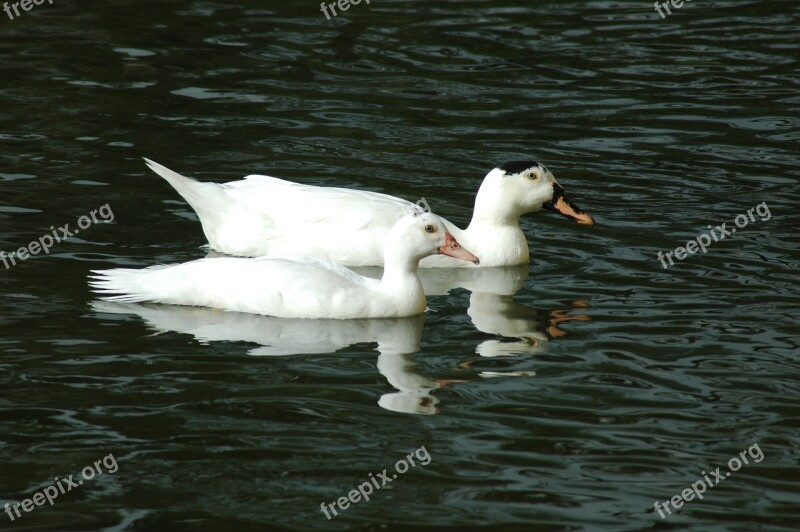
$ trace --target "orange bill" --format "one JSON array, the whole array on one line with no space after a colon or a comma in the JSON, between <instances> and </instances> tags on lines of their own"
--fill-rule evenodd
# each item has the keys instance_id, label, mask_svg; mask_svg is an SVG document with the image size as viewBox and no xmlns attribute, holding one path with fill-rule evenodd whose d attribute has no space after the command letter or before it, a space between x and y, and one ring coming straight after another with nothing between
<instances>
[{"instance_id":1,"label":"orange bill","mask_svg":"<svg viewBox=\"0 0 800 532\"><path fill-rule=\"evenodd\" d=\"M591 226L595 223L593 219L589 214L585 213L566 197L564 190L558 182L554 181L553 186L554 192L552 200L544 204L543 207L549 210L559 213L568 218L580 224Z\"/></svg>"},{"instance_id":2,"label":"orange bill","mask_svg":"<svg viewBox=\"0 0 800 532\"><path fill-rule=\"evenodd\" d=\"M439 253L456 258L469 261L477 265L480 263L479 258L461 246L453 236L449 232L445 232L445 244L438 248L439 249Z\"/></svg>"}]
</instances>

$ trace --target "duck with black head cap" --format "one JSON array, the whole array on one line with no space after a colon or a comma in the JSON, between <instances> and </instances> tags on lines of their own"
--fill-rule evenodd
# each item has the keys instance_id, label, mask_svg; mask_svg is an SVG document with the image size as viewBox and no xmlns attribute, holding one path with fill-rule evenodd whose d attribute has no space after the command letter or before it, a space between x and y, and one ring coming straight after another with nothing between
<instances>
[{"instance_id":1,"label":"duck with black head cap","mask_svg":"<svg viewBox=\"0 0 800 532\"><path fill-rule=\"evenodd\" d=\"M298 255L321 258L350 266L382 266L384 258L383 241L396 220L415 207L413 203L390 195L369 191L304 185L262 175L252 175L240 180L224 184L199 182L146 159L149 167L169 182L196 211L211 247L226 254L239 256ZM526 238L519 225L520 216L543 209L555 211L580 224L592 226L595 221L569 200L551 172L541 163L533 161L512 161L495 168L486 175L477 193L471 223L463 230L443 219L447 229L455 238L479 257L481 267L510 266L529 262L529 250ZM472 263L441 256L433 256L421 260L420 267L472 267Z\"/></svg>"}]
</instances>

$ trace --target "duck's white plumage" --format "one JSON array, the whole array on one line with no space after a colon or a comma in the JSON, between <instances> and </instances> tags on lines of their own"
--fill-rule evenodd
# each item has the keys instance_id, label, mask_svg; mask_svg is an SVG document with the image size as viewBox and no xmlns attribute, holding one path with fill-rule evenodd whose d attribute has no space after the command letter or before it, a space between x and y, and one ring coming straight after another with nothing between
<instances>
[{"instance_id":1,"label":"duck's white plumage","mask_svg":"<svg viewBox=\"0 0 800 532\"><path fill-rule=\"evenodd\" d=\"M400 219L382 241L386 243L384 276L379 280L364 277L339 264L311 257L266 257L252 258L230 257L207 258L171 266L156 266L140 270L118 269L95 271L90 284L109 300L124 302L151 302L208 307L288 318L325 318L342 319L403 317L421 314L426 308L425 295L416 271L421 258L440 251L471 260L478 259L464 249L449 235L440 219L431 213L409 214Z\"/></svg>"},{"instance_id":2,"label":"duck's white plumage","mask_svg":"<svg viewBox=\"0 0 800 532\"><path fill-rule=\"evenodd\" d=\"M314 256L351 266L383 266L383 238L397 220L414 209L415 205L403 199L376 192L298 184L269 176L253 175L227 184L205 183L181 175L155 162L145 159L150 168L169 182L195 210L211 247L226 254L241 256L288 255ZM561 195L563 191L547 168L535 161L509 163L493 170L485 178L477 194L471 223L464 231L444 219L445 228L463 245L481 258L481 266L505 266L526 263L529 259L528 241L519 226L519 216L549 206L581 223L592 224L591 218L573 206ZM470 263L444 256L430 256L421 262L421 267L467 267Z\"/></svg>"}]
</instances>

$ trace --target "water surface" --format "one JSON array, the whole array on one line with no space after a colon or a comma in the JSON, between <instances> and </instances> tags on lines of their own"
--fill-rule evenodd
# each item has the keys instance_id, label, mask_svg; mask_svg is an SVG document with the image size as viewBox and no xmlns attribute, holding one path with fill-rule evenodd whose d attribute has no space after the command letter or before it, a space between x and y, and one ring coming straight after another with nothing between
<instances>
[{"instance_id":1,"label":"water surface","mask_svg":"<svg viewBox=\"0 0 800 532\"><path fill-rule=\"evenodd\" d=\"M13 522L0 512L0 528L14 530L502 529L507 530L790 530L800 524L800 471L799 252L800 6L792 1L690 1L661 21L650 2L371 1L327 21L316 2L105 2L55 0L9 21L0 12L0 249L9 253L107 204L115 221L92 225L49 251L0 271L0 504L14 504L111 453L120 465ZM428 203L456 223L468 223L475 192L484 174L505 160L535 159L547 164L575 201L598 221L591 230L545 211L522 219L533 253L529 267L454 278L429 273L431 311L421 319L314 323L151 305L120 307L97 302L85 284L90 269L178 262L205 256L203 234L191 209L141 161L142 155L202 180L225 181L256 172L309 183L370 189ZM330 520L319 509L424 445L431 458ZM665 270L656 255L670 251L763 203L770 209L731 236ZM764 454L664 519L654 508L756 444Z\"/></svg>"}]
</instances>

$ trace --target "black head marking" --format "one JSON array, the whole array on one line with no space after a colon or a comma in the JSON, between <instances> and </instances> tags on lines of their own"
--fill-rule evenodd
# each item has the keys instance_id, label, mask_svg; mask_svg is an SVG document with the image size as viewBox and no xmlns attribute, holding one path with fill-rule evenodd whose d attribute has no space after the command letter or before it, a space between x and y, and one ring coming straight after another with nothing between
<instances>
[{"instance_id":1,"label":"black head marking","mask_svg":"<svg viewBox=\"0 0 800 532\"><path fill-rule=\"evenodd\" d=\"M536 167L537 168L541 166L538 162L530 160L521 160L519 161L515 161L507 162L499 166L499 169L503 170L507 175L517 174L522 172L530 168Z\"/></svg>"}]
</instances>

